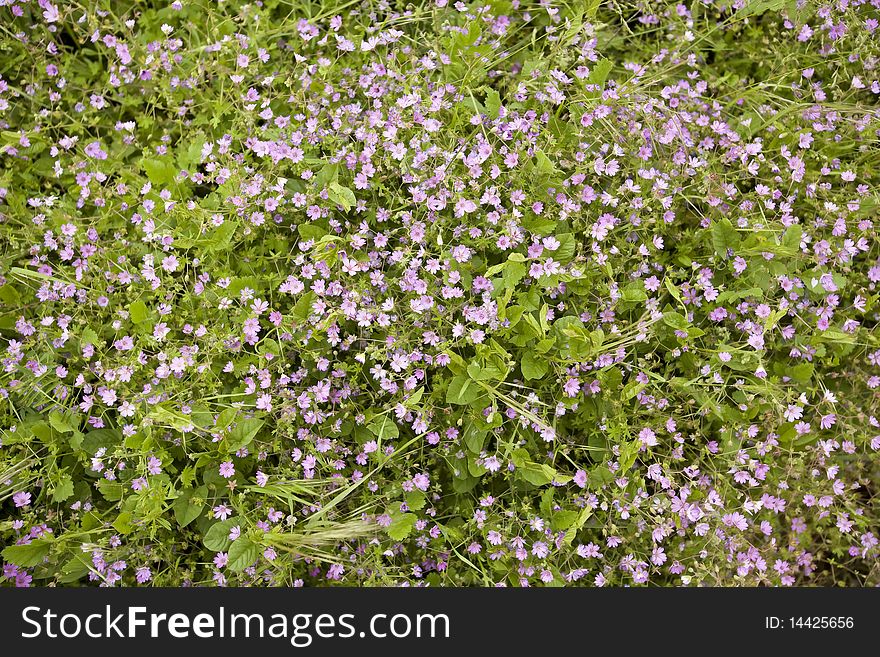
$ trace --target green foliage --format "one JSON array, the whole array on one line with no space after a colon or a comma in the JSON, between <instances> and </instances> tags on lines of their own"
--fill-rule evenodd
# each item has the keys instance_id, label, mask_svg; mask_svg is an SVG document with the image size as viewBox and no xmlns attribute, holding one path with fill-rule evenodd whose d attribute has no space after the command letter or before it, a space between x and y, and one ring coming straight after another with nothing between
<instances>
[{"instance_id":1,"label":"green foliage","mask_svg":"<svg viewBox=\"0 0 880 657\"><path fill-rule=\"evenodd\" d=\"M177 3L18 3L8 15L0 45L0 535L4 585L493 585L877 585L880 303L877 8L870 3L726 2L412 2L191 2Z\"/></svg>"}]
</instances>

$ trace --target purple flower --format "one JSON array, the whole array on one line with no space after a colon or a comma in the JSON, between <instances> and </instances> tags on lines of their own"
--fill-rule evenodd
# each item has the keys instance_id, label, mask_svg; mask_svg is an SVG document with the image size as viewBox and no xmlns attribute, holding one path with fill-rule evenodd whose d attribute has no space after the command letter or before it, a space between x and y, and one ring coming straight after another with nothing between
<instances>
[{"instance_id":1,"label":"purple flower","mask_svg":"<svg viewBox=\"0 0 880 657\"><path fill-rule=\"evenodd\" d=\"M27 492L18 492L13 495L13 501L16 507L19 508L27 507L31 502L31 494Z\"/></svg>"}]
</instances>

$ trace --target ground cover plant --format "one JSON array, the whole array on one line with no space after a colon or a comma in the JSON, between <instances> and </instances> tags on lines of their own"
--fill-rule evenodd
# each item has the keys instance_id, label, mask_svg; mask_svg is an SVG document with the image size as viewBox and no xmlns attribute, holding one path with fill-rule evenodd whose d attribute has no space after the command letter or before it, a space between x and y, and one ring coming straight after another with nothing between
<instances>
[{"instance_id":1,"label":"ground cover plant","mask_svg":"<svg viewBox=\"0 0 880 657\"><path fill-rule=\"evenodd\" d=\"M600 585L879 585L880 376L878 208L880 204L880 4L879 0L690 2L275 0L254 1L1 0L0 38L0 583L7 586Z\"/></svg>"}]
</instances>

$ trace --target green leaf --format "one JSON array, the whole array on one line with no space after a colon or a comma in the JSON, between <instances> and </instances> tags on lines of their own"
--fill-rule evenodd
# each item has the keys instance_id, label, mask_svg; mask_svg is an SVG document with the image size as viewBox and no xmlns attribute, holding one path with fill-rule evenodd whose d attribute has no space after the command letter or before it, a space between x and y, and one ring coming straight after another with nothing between
<instances>
[{"instance_id":1,"label":"green leaf","mask_svg":"<svg viewBox=\"0 0 880 657\"><path fill-rule=\"evenodd\" d=\"M559 173L553 162L544 152L539 149L536 149L535 154L535 173L542 178L547 179L555 176Z\"/></svg>"},{"instance_id":2,"label":"green leaf","mask_svg":"<svg viewBox=\"0 0 880 657\"><path fill-rule=\"evenodd\" d=\"M319 224L315 223L305 223L297 225L297 231L302 241L319 240L328 233L327 229Z\"/></svg>"},{"instance_id":3,"label":"green leaf","mask_svg":"<svg viewBox=\"0 0 880 657\"><path fill-rule=\"evenodd\" d=\"M526 462L523 466L517 470L524 479L535 486L540 486L549 484L557 475L556 469L546 464L538 464L531 462Z\"/></svg>"},{"instance_id":4,"label":"green leaf","mask_svg":"<svg viewBox=\"0 0 880 657\"><path fill-rule=\"evenodd\" d=\"M252 418L250 419L241 419L225 438L226 442L226 447L229 452L235 452L244 447L250 444L265 422L260 419Z\"/></svg>"},{"instance_id":5,"label":"green leaf","mask_svg":"<svg viewBox=\"0 0 880 657\"><path fill-rule=\"evenodd\" d=\"M786 250L789 250L796 254L800 252L800 247L803 231L802 227L798 224L794 224L787 228L782 239L781 244Z\"/></svg>"},{"instance_id":6,"label":"green leaf","mask_svg":"<svg viewBox=\"0 0 880 657\"><path fill-rule=\"evenodd\" d=\"M760 15L768 11L779 11L784 8L788 0L751 0L735 14L737 18L744 18L755 15Z\"/></svg>"},{"instance_id":7,"label":"green leaf","mask_svg":"<svg viewBox=\"0 0 880 657\"><path fill-rule=\"evenodd\" d=\"M178 164L184 169L188 169L194 165L196 165L200 162L202 149L206 141L204 133L198 131L194 136L185 149L180 148L178 152Z\"/></svg>"},{"instance_id":8,"label":"green leaf","mask_svg":"<svg viewBox=\"0 0 880 657\"><path fill-rule=\"evenodd\" d=\"M149 312L145 303L141 300L138 300L129 305L129 312L131 321L136 324L139 324L145 321L149 316Z\"/></svg>"},{"instance_id":9,"label":"green leaf","mask_svg":"<svg viewBox=\"0 0 880 657\"><path fill-rule=\"evenodd\" d=\"M76 431L75 427L70 425L68 418L64 415L57 411L52 411L49 415L49 422L53 429L61 433L70 433Z\"/></svg>"},{"instance_id":10,"label":"green leaf","mask_svg":"<svg viewBox=\"0 0 880 657\"><path fill-rule=\"evenodd\" d=\"M547 359L538 357L531 351L526 351L522 359L520 365L523 375L526 380L537 380L543 378L549 370L549 364Z\"/></svg>"},{"instance_id":11,"label":"green leaf","mask_svg":"<svg viewBox=\"0 0 880 657\"><path fill-rule=\"evenodd\" d=\"M237 410L231 407L225 409L218 415L215 426L217 431L221 431L231 425L237 414Z\"/></svg>"},{"instance_id":12,"label":"green leaf","mask_svg":"<svg viewBox=\"0 0 880 657\"><path fill-rule=\"evenodd\" d=\"M588 474L588 479L591 488L597 488L609 483L614 480L614 474L607 467L599 465L593 468Z\"/></svg>"},{"instance_id":13,"label":"green leaf","mask_svg":"<svg viewBox=\"0 0 880 657\"><path fill-rule=\"evenodd\" d=\"M713 247L716 253L724 258L728 258L728 249L736 249L740 243L740 237L730 220L725 217L721 220L714 223L711 230Z\"/></svg>"},{"instance_id":14,"label":"green leaf","mask_svg":"<svg viewBox=\"0 0 880 657\"><path fill-rule=\"evenodd\" d=\"M312 312L312 305L317 296L314 291L309 291L302 295L302 296L293 307L291 310L293 317L301 321L306 321Z\"/></svg>"},{"instance_id":15,"label":"green leaf","mask_svg":"<svg viewBox=\"0 0 880 657\"><path fill-rule=\"evenodd\" d=\"M621 292L621 297L624 302L641 302L647 300L647 295L644 287L644 283L637 281L627 285Z\"/></svg>"},{"instance_id":16,"label":"green leaf","mask_svg":"<svg viewBox=\"0 0 880 657\"><path fill-rule=\"evenodd\" d=\"M524 278L528 271L525 265L519 262L513 261L508 261L504 267L502 277L505 289L514 289L519 282Z\"/></svg>"},{"instance_id":17,"label":"green leaf","mask_svg":"<svg viewBox=\"0 0 880 657\"><path fill-rule=\"evenodd\" d=\"M588 78L588 83L601 86L604 85L613 67L613 63L609 60L604 58L595 63Z\"/></svg>"},{"instance_id":18,"label":"green leaf","mask_svg":"<svg viewBox=\"0 0 880 657\"><path fill-rule=\"evenodd\" d=\"M670 278L666 277L664 280L664 284L668 291L670 292L671 296L681 304L684 305L683 299L680 292L679 288L675 284Z\"/></svg>"},{"instance_id":19,"label":"green leaf","mask_svg":"<svg viewBox=\"0 0 880 657\"><path fill-rule=\"evenodd\" d=\"M622 394L622 398L627 401L633 398L645 388L645 384L633 379L625 385Z\"/></svg>"},{"instance_id":20,"label":"green leaf","mask_svg":"<svg viewBox=\"0 0 880 657\"><path fill-rule=\"evenodd\" d=\"M404 494L406 495L404 497L408 508L412 511L418 511L424 508L427 503L427 499L424 493L417 489Z\"/></svg>"},{"instance_id":21,"label":"green leaf","mask_svg":"<svg viewBox=\"0 0 880 657\"><path fill-rule=\"evenodd\" d=\"M624 443L620 446L619 453L620 472L625 473L633 466L638 455L640 447L640 441L629 441Z\"/></svg>"},{"instance_id":22,"label":"green leaf","mask_svg":"<svg viewBox=\"0 0 880 657\"><path fill-rule=\"evenodd\" d=\"M217 522L209 528L204 537L203 541L206 548L215 552L225 551L231 543L228 536L230 531L234 526L239 525L240 520L236 518L229 518L229 519Z\"/></svg>"},{"instance_id":23,"label":"green leaf","mask_svg":"<svg viewBox=\"0 0 880 657\"><path fill-rule=\"evenodd\" d=\"M66 473L60 477L58 482L55 484L53 492L53 501L59 503L69 499L74 493L74 486L72 478Z\"/></svg>"},{"instance_id":24,"label":"green leaf","mask_svg":"<svg viewBox=\"0 0 880 657\"><path fill-rule=\"evenodd\" d=\"M234 572L240 572L254 563L259 557L260 550L258 545L245 536L241 536L230 545L228 552L228 561L227 566Z\"/></svg>"},{"instance_id":25,"label":"green leaf","mask_svg":"<svg viewBox=\"0 0 880 657\"><path fill-rule=\"evenodd\" d=\"M383 415L374 419L367 427L382 441L390 440L398 438L399 434L399 429L393 420L387 415Z\"/></svg>"},{"instance_id":26,"label":"green leaf","mask_svg":"<svg viewBox=\"0 0 880 657\"><path fill-rule=\"evenodd\" d=\"M36 539L25 545L14 545L6 547L1 553L4 560L22 567L31 567L39 565L48 554L51 541L44 539Z\"/></svg>"},{"instance_id":27,"label":"green leaf","mask_svg":"<svg viewBox=\"0 0 880 657\"><path fill-rule=\"evenodd\" d=\"M173 507L176 520L181 527L186 527L200 516L205 506L205 499L208 492L206 486L202 486L196 489L191 488L185 489L175 501Z\"/></svg>"},{"instance_id":28,"label":"green leaf","mask_svg":"<svg viewBox=\"0 0 880 657\"><path fill-rule=\"evenodd\" d=\"M121 501L124 491L123 485L121 483L109 481L105 479L100 479L96 485L102 495L107 501L116 502Z\"/></svg>"},{"instance_id":29,"label":"green leaf","mask_svg":"<svg viewBox=\"0 0 880 657\"><path fill-rule=\"evenodd\" d=\"M498 117L501 105L501 101L499 93L495 90L487 87L486 93L485 106L487 114L491 120Z\"/></svg>"},{"instance_id":30,"label":"green leaf","mask_svg":"<svg viewBox=\"0 0 880 657\"><path fill-rule=\"evenodd\" d=\"M112 525L120 534L126 535L131 533L135 528L132 521L133 519L132 514L127 512L123 512L117 515Z\"/></svg>"},{"instance_id":31,"label":"green leaf","mask_svg":"<svg viewBox=\"0 0 880 657\"><path fill-rule=\"evenodd\" d=\"M182 431L193 424L190 417L161 406L156 406L150 411L149 415L157 425L169 427L178 431Z\"/></svg>"},{"instance_id":32,"label":"green leaf","mask_svg":"<svg viewBox=\"0 0 880 657\"><path fill-rule=\"evenodd\" d=\"M228 249L232 243L236 231L238 226L238 222L227 218L220 226L212 229L207 234L208 241L205 247L207 251L212 252L222 251Z\"/></svg>"},{"instance_id":33,"label":"green leaf","mask_svg":"<svg viewBox=\"0 0 880 657\"><path fill-rule=\"evenodd\" d=\"M0 287L0 301L9 306L15 307L20 305L20 296L16 289L11 284L5 284Z\"/></svg>"},{"instance_id":34,"label":"green leaf","mask_svg":"<svg viewBox=\"0 0 880 657\"><path fill-rule=\"evenodd\" d=\"M392 521L386 531L388 535L391 539L399 541L404 539L412 532L418 517L412 513L404 513L402 514L396 514L392 516Z\"/></svg>"},{"instance_id":35,"label":"green leaf","mask_svg":"<svg viewBox=\"0 0 880 657\"><path fill-rule=\"evenodd\" d=\"M824 341L840 344L854 344L856 340L855 336L835 328L829 328L815 337Z\"/></svg>"},{"instance_id":36,"label":"green leaf","mask_svg":"<svg viewBox=\"0 0 880 657\"><path fill-rule=\"evenodd\" d=\"M155 158L144 158L141 164L151 183L158 185L165 185L173 181L177 171L173 164L167 161Z\"/></svg>"},{"instance_id":37,"label":"green leaf","mask_svg":"<svg viewBox=\"0 0 880 657\"><path fill-rule=\"evenodd\" d=\"M87 433L83 438L82 446L89 454L93 454L103 447L109 448L118 444L122 439L122 433L117 429L111 429L106 428L102 429L96 429Z\"/></svg>"},{"instance_id":38,"label":"green leaf","mask_svg":"<svg viewBox=\"0 0 880 657\"><path fill-rule=\"evenodd\" d=\"M483 451L488 435L486 432L477 428L475 424L471 423L467 427L464 433L464 443L470 453L475 454L479 454Z\"/></svg>"},{"instance_id":39,"label":"green leaf","mask_svg":"<svg viewBox=\"0 0 880 657\"><path fill-rule=\"evenodd\" d=\"M677 330L687 330L688 326L688 322L686 318L679 313L672 311L663 313L662 319L665 324Z\"/></svg>"},{"instance_id":40,"label":"green leaf","mask_svg":"<svg viewBox=\"0 0 880 657\"><path fill-rule=\"evenodd\" d=\"M91 345L96 345L100 342L98 335L93 329L87 327L83 329L80 335L80 342L82 346Z\"/></svg>"},{"instance_id":41,"label":"green leaf","mask_svg":"<svg viewBox=\"0 0 880 657\"><path fill-rule=\"evenodd\" d=\"M77 553L61 567L61 576L57 581L62 584L67 584L75 582L79 580L90 572L92 564L89 556L82 553Z\"/></svg>"},{"instance_id":42,"label":"green leaf","mask_svg":"<svg viewBox=\"0 0 880 657\"><path fill-rule=\"evenodd\" d=\"M562 233L555 236L561 245L554 251L550 252L550 256L556 261L562 264L567 264L573 259L576 252L577 241L572 233Z\"/></svg>"},{"instance_id":43,"label":"green leaf","mask_svg":"<svg viewBox=\"0 0 880 657\"><path fill-rule=\"evenodd\" d=\"M812 363L806 362L808 363L802 363L796 366L789 368L783 370L784 374L791 377L793 379L802 383L808 383L811 379L815 369Z\"/></svg>"},{"instance_id":44,"label":"green leaf","mask_svg":"<svg viewBox=\"0 0 880 657\"><path fill-rule=\"evenodd\" d=\"M529 454L527 450L523 448L516 448L511 454L511 460L516 467L523 467L529 460Z\"/></svg>"},{"instance_id":45,"label":"green leaf","mask_svg":"<svg viewBox=\"0 0 880 657\"><path fill-rule=\"evenodd\" d=\"M568 529L577 522L577 521L581 512L572 510L564 510L554 512L551 517L551 528L555 531L563 531Z\"/></svg>"},{"instance_id":46,"label":"green leaf","mask_svg":"<svg viewBox=\"0 0 880 657\"><path fill-rule=\"evenodd\" d=\"M763 290L760 288L750 288L742 290L730 290L720 293L716 301L719 305L727 302L749 297L763 298L764 294Z\"/></svg>"},{"instance_id":47,"label":"green leaf","mask_svg":"<svg viewBox=\"0 0 880 657\"><path fill-rule=\"evenodd\" d=\"M447 403L462 405L466 405L474 401L480 397L482 393L480 386L467 376L460 375L453 378L447 387L446 398Z\"/></svg>"},{"instance_id":48,"label":"green leaf","mask_svg":"<svg viewBox=\"0 0 880 657\"><path fill-rule=\"evenodd\" d=\"M331 182L328 188L328 195L330 200L336 204L341 206L347 211L356 205L357 200L353 191L335 182Z\"/></svg>"},{"instance_id":49,"label":"green leaf","mask_svg":"<svg viewBox=\"0 0 880 657\"><path fill-rule=\"evenodd\" d=\"M316 183L319 189L322 189L332 182L336 181L338 177L339 165L331 163L327 163L320 169L315 177Z\"/></svg>"},{"instance_id":50,"label":"green leaf","mask_svg":"<svg viewBox=\"0 0 880 657\"><path fill-rule=\"evenodd\" d=\"M591 19L595 18L598 10L603 0L586 0L584 10L584 14L587 18Z\"/></svg>"}]
</instances>

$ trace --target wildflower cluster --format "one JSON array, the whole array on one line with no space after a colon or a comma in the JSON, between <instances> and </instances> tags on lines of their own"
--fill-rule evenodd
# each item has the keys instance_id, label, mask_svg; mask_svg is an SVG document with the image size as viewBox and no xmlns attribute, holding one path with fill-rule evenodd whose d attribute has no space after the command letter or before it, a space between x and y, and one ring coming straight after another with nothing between
<instances>
[{"instance_id":1,"label":"wildflower cluster","mask_svg":"<svg viewBox=\"0 0 880 657\"><path fill-rule=\"evenodd\" d=\"M305 2L176 0L170 3L5 0L0 73L0 535L3 582L9 585L739 585L880 584L880 374L878 209L880 205L880 0L574 3L539 0Z\"/></svg>"}]
</instances>

